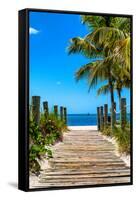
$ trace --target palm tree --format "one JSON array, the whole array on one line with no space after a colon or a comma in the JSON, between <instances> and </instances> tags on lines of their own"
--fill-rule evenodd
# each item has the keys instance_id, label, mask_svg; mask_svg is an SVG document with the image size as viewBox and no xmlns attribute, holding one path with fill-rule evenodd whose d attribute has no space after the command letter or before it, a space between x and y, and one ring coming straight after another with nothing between
<instances>
[{"instance_id":1,"label":"palm tree","mask_svg":"<svg viewBox=\"0 0 136 200\"><path fill-rule=\"evenodd\" d=\"M122 66L123 70L123 71L127 77L129 81L130 79L130 67L131 69L130 62L130 36L129 36L123 40L120 40L115 43L113 47L113 53L114 51L113 58L112 57L113 61L114 62L118 63L118 65Z\"/></svg>"},{"instance_id":2,"label":"palm tree","mask_svg":"<svg viewBox=\"0 0 136 200\"><path fill-rule=\"evenodd\" d=\"M96 60L95 62L91 62L80 68L76 73L76 79L79 80L83 78L87 77L89 85L89 91L92 86L97 85L98 81L101 80L108 80L108 82L111 98L111 116L113 120L114 101L114 86L113 88L114 79L112 73L112 69L114 66L114 60L117 63L119 51L121 49L117 48L117 43L115 46L115 42L120 41L124 41L128 35L127 33L129 29L128 27L129 25L129 20L126 18L115 17L103 16L89 16L85 15L87 16L82 16L82 22L88 26L90 30L89 34L88 34L83 38L78 37L70 40L70 45L68 49L69 53L69 54L74 53L81 53L87 57L91 58L95 58ZM127 32L123 27L124 24L127 24ZM114 123L112 119L112 126L113 128ZM114 55L116 51L116 57L114 56L113 58L113 53ZM112 48L114 44L114 48L112 50Z\"/></svg>"},{"instance_id":3,"label":"palm tree","mask_svg":"<svg viewBox=\"0 0 136 200\"><path fill-rule=\"evenodd\" d=\"M115 89L113 90L117 90L117 92L119 100L119 108L121 108L120 104L121 100L121 92L123 88L123 82L119 80L115 81L117 82L114 82L113 88ZM102 94L104 94L104 95L109 93L110 92L110 88L108 83L102 86L97 90L97 94L98 96Z\"/></svg>"}]
</instances>

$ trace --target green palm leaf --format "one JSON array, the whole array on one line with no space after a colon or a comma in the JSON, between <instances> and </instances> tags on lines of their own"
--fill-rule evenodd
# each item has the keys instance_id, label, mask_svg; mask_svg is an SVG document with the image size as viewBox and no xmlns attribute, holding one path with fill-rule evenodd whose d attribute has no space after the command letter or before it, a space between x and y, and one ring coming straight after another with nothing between
<instances>
[{"instance_id":1,"label":"green palm leaf","mask_svg":"<svg viewBox=\"0 0 136 200\"><path fill-rule=\"evenodd\" d=\"M88 77L91 73L93 69L93 63L89 63L79 68L79 70L75 73L75 77L76 81L83 80L81 79L87 78L88 78Z\"/></svg>"},{"instance_id":2,"label":"green palm leaf","mask_svg":"<svg viewBox=\"0 0 136 200\"><path fill-rule=\"evenodd\" d=\"M120 63L118 64L124 67L130 71L130 37L128 37L126 38L125 39L116 41L114 47L114 51L112 52L114 52L113 56L114 62Z\"/></svg>"},{"instance_id":3,"label":"green palm leaf","mask_svg":"<svg viewBox=\"0 0 136 200\"><path fill-rule=\"evenodd\" d=\"M81 21L82 23L87 25L88 26L90 30L95 29L102 27L105 27L106 25L106 21L104 17L102 16L94 16L86 15L82 15L81 17Z\"/></svg>"},{"instance_id":4,"label":"green palm leaf","mask_svg":"<svg viewBox=\"0 0 136 200\"><path fill-rule=\"evenodd\" d=\"M81 53L87 57L97 57L99 53L98 51L93 44L92 44L88 41L83 38L77 37L76 38L72 38L70 41L70 44L67 49L68 50L68 54L72 54L73 52L73 54L77 53Z\"/></svg>"},{"instance_id":5,"label":"green palm leaf","mask_svg":"<svg viewBox=\"0 0 136 200\"><path fill-rule=\"evenodd\" d=\"M110 91L109 84L108 84L101 86L97 91L97 95L100 96L98 95L104 94L104 95L108 93Z\"/></svg>"},{"instance_id":6,"label":"green palm leaf","mask_svg":"<svg viewBox=\"0 0 136 200\"><path fill-rule=\"evenodd\" d=\"M87 40L96 45L96 47L101 49L102 48L106 48L108 45L109 49L111 46L115 41L125 39L125 35L124 35L123 31L120 30L116 28L106 27L101 27L99 28L98 28L94 31L93 32L88 34L85 38Z\"/></svg>"}]
</instances>

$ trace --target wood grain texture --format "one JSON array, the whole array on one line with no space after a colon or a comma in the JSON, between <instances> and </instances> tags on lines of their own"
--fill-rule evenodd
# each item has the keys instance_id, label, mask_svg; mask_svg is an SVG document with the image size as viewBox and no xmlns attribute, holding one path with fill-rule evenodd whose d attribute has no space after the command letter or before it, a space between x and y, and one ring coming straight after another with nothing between
<instances>
[{"instance_id":1,"label":"wood grain texture","mask_svg":"<svg viewBox=\"0 0 136 200\"><path fill-rule=\"evenodd\" d=\"M56 144L53 148L53 158L49 160L49 169L43 170L39 177L39 182L36 187L49 187L53 186L54 187L68 186L91 185L103 184L126 183L130 183L130 169L125 164L115 153L115 148L113 144L103 138L98 131L87 131L84 130L80 131L70 131L64 135L64 139L62 143Z\"/></svg>"}]
</instances>

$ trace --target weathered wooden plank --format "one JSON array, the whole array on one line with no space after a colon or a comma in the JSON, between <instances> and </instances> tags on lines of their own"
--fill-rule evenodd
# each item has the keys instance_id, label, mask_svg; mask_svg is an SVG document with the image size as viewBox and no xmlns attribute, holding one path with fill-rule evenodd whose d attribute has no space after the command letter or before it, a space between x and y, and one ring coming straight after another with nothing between
<instances>
[{"instance_id":1,"label":"weathered wooden plank","mask_svg":"<svg viewBox=\"0 0 136 200\"><path fill-rule=\"evenodd\" d=\"M86 178L84 181L80 180L82 181L77 180L79 181L74 180L69 182L66 180L65 182L59 181L60 182L51 181L53 182L41 181L39 178L39 183L31 187L32 188L40 188L40 187L42 188L59 187L76 186L86 186L90 185L88 186L102 184L100 185L111 184L124 183L130 183L130 176L126 177L120 177L119 179L119 177L101 178L91 178L90 180L86 180Z\"/></svg>"},{"instance_id":2,"label":"weathered wooden plank","mask_svg":"<svg viewBox=\"0 0 136 200\"><path fill-rule=\"evenodd\" d=\"M71 131L65 134L64 133L64 138L63 142L53 147L53 158L49 160L49 168L43 171L40 176L39 180L38 187L51 187L49 186L58 187L64 186L83 185L109 184L120 183L126 183L130 182L130 170L120 158L116 156L114 151L115 149L114 145L104 139L102 135L99 135L97 131Z\"/></svg>"},{"instance_id":3,"label":"weathered wooden plank","mask_svg":"<svg viewBox=\"0 0 136 200\"><path fill-rule=\"evenodd\" d=\"M97 170L95 166L94 166L89 169L85 169L83 167L83 169L81 168L77 170L76 169L72 169L66 168L68 169L62 169L60 172L60 169L56 168L58 169L49 168L43 171L41 174L48 174L46 173L53 174L67 174L78 173L76 174L80 173L78 174L94 173L108 173L113 172L111 173L116 172L129 172L130 174L130 169L128 167L124 166L123 167L117 166L116 169L112 167L100 166L97 167Z\"/></svg>"},{"instance_id":4,"label":"weathered wooden plank","mask_svg":"<svg viewBox=\"0 0 136 200\"><path fill-rule=\"evenodd\" d=\"M90 178L85 178L71 179L73 180L69 179L56 179L46 180L46 185L48 183L50 184L51 183L55 186L63 186L64 184L69 185L75 184L77 185L92 184L90 185L101 184L106 184L115 183L130 182L130 177L128 176L124 177L107 177L99 178L101 177L96 178L98 177ZM44 183L45 181L44 179L40 179L39 183L40 181L40 183Z\"/></svg>"},{"instance_id":5,"label":"weathered wooden plank","mask_svg":"<svg viewBox=\"0 0 136 200\"><path fill-rule=\"evenodd\" d=\"M114 162L124 162L119 160L121 159L110 157L112 158L105 158L107 159L103 158L103 159L99 157L100 158L93 158L89 157L91 158L84 158L86 159L82 158L74 159L68 158L70 159L67 158L53 159L48 162L53 163L51 162L56 163L81 163L79 164L86 163L90 162L88 163L93 162L109 162L107 163L112 162L113 162L114 159Z\"/></svg>"},{"instance_id":6,"label":"weathered wooden plank","mask_svg":"<svg viewBox=\"0 0 136 200\"><path fill-rule=\"evenodd\" d=\"M82 180L97 177L95 178L99 178L106 177L104 178L113 177L125 177L130 175L131 174L127 172L113 173L115 172L111 173L113 172L109 173L102 173L104 174L100 173L86 174L76 174L70 175L72 174L67 174L63 175L65 174L58 175L54 174L55 175L51 175L45 174L47 175L42 175L42 179L44 179L46 181L50 180L54 180L56 181L57 179L61 181L61 180L66 179L69 181L71 180L72 183L73 179L76 179L78 181Z\"/></svg>"}]
</instances>

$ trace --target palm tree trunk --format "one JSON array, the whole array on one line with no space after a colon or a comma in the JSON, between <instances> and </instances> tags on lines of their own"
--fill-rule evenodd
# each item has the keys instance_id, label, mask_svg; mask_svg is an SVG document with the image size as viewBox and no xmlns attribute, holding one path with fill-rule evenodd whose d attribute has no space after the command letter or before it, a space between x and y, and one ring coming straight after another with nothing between
<instances>
[{"instance_id":1,"label":"palm tree trunk","mask_svg":"<svg viewBox=\"0 0 136 200\"><path fill-rule=\"evenodd\" d=\"M110 92L111 102L111 127L113 130L114 126L114 92L112 80L111 71L110 73L111 69L109 67L109 81L108 79L109 83Z\"/></svg>"},{"instance_id":2,"label":"palm tree trunk","mask_svg":"<svg viewBox=\"0 0 136 200\"><path fill-rule=\"evenodd\" d=\"M121 89L119 88L117 88L117 90L119 101L119 108L121 108Z\"/></svg>"},{"instance_id":3,"label":"palm tree trunk","mask_svg":"<svg viewBox=\"0 0 136 200\"><path fill-rule=\"evenodd\" d=\"M114 93L112 81L111 75L109 78L109 82L110 92L111 98L110 96L111 100L111 103L114 103Z\"/></svg>"}]
</instances>

